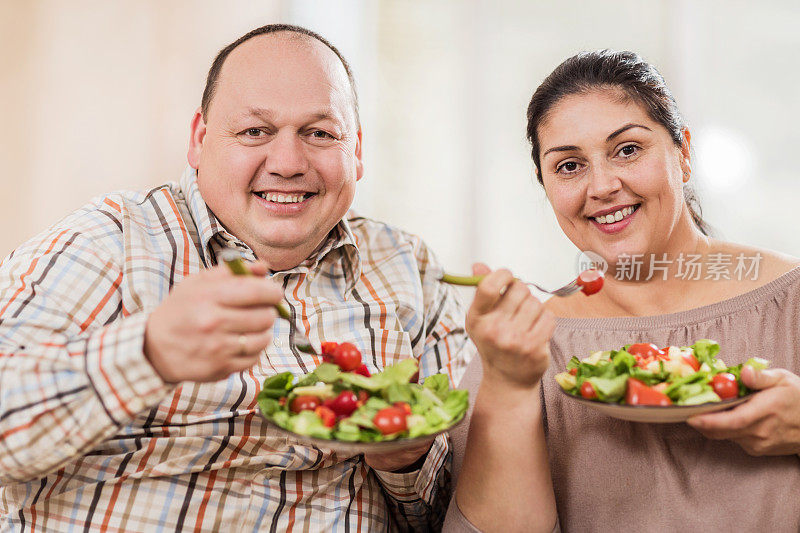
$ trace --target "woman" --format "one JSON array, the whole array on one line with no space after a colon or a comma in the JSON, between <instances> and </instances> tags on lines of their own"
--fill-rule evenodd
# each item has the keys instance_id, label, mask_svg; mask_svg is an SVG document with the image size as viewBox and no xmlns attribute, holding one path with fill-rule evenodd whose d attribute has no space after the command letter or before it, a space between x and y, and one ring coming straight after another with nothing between
<instances>
[{"instance_id":1,"label":"woman","mask_svg":"<svg viewBox=\"0 0 800 533\"><path fill-rule=\"evenodd\" d=\"M580 54L565 61L536 89L528 109L528 135L539 182L544 188L562 230L580 250L598 253L609 265L604 290L588 299L582 294L547 301L544 307L558 317L550 345L550 367L538 383L534 374L523 379L528 396L539 385L543 430L511 428L511 441L481 436L481 428L491 426L499 433L503 415L479 405L516 376L510 371L496 379L494 351L501 341L502 324L491 331L474 327L488 293L497 289L498 272L482 282L466 323L493 377L480 383L481 363L476 360L461 383L479 392L456 496L458 506L451 505L448 525L464 516L480 530L515 525L527 530L552 528L553 494L561 528L568 530L672 531L677 530L800 531L800 362L800 262L796 259L711 238L688 188L692 175L691 136L660 73L634 53L604 51ZM731 365L755 356L771 359L774 370L742 372L742 380L757 392L751 400L729 411L695 417L686 424L653 424L626 422L598 414L562 394L553 378L571 357L637 342L684 346L703 338L716 339L722 347L721 356ZM495 457L511 448L515 467L504 474L529 479L529 491L492 494L478 480L491 478L491 465L481 464L481 456ZM465 434L453 434L458 469ZM522 445L541 462L520 461ZM632 258L643 261L637 277ZM689 272L690 257L702 270ZM493 506L506 511L491 519ZM549 470L540 458L549 452Z\"/></svg>"}]
</instances>

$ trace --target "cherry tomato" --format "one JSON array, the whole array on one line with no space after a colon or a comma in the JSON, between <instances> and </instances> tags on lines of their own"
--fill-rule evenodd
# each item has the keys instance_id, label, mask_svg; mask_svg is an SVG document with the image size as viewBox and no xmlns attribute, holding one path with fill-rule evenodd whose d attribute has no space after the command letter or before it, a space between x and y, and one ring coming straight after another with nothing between
<instances>
[{"instance_id":1,"label":"cherry tomato","mask_svg":"<svg viewBox=\"0 0 800 533\"><path fill-rule=\"evenodd\" d=\"M373 422L378 430L384 435L392 434L401 431L407 430L406 417L406 412L402 409L395 407L388 407L378 411L374 417Z\"/></svg>"},{"instance_id":2,"label":"cherry tomato","mask_svg":"<svg viewBox=\"0 0 800 533\"><path fill-rule=\"evenodd\" d=\"M342 390L338 396L325 402L324 405L329 408L338 416L349 416L358 407L357 403L358 399L356 395L352 391L346 390Z\"/></svg>"},{"instance_id":3,"label":"cherry tomato","mask_svg":"<svg viewBox=\"0 0 800 533\"><path fill-rule=\"evenodd\" d=\"M298 413L304 410L315 410L319 406L323 404L318 397L309 395L302 395L294 398L290 404L290 411L294 413Z\"/></svg>"},{"instance_id":4,"label":"cherry tomato","mask_svg":"<svg viewBox=\"0 0 800 533\"><path fill-rule=\"evenodd\" d=\"M328 362L330 363L334 362L333 359L333 353L339 343L333 342L321 342L321 351L322 357L324 362Z\"/></svg>"},{"instance_id":5,"label":"cherry tomato","mask_svg":"<svg viewBox=\"0 0 800 533\"><path fill-rule=\"evenodd\" d=\"M645 405L666 406L672 404L670 398L662 392L660 392L652 387L646 385L642 382L633 378L628 378L627 383L627 387L625 400L628 405Z\"/></svg>"},{"instance_id":6,"label":"cherry tomato","mask_svg":"<svg viewBox=\"0 0 800 533\"><path fill-rule=\"evenodd\" d=\"M685 363L692 367L695 372L699 370L701 365L697 359L693 354L682 354L682 358Z\"/></svg>"},{"instance_id":7,"label":"cherry tomato","mask_svg":"<svg viewBox=\"0 0 800 533\"><path fill-rule=\"evenodd\" d=\"M604 274L600 271L595 269L591 269L583 272L579 275L576 281L577 285L581 287L581 291L588 296L592 295L598 292L602 289L604 281Z\"/></svg>"},{"instance_id":8,"label":"cherry tomato","mask_svg":"<svg viewBox=\"0 0 800 533\"><path fill-rule=\"evenodd\" d=\"M370 395L369 394L366 390L360 390L358 394L358 401L365 402L369 399Z\"/></svg>"},{"instance_id":9,"label":"cherry tomato","mask_svg":"<svg viewBox=\"0 0 800 533\"><path fill-rule=\"evenodd\" d=\"M371 374L366 364L363 364L352 372L362 375L366 377L370 377L372 375Z\"/></svg>"},{"instance_id":10,"label":"cherry tomato","mask_svg":"<svg viewBox=\"0 0 800 533\"><path fill-rule=\"evenodd\" d=\"M578 371L577 367L573 367L575 368L570 369L568 373L573 376L577 375L577 371Z\"/></svg>"},{"instance_id":11,"label":"cherry tomato","mask_svg":"<svg viewBox=\"0 0 800 533\"><path fill-rule=\"evenodd\" d=\"M714 375L711 382L714 392L722 399L729 399L738 397L739 391L739 387L734 375L730 373L725 372Z\"/></svg>"},{"instance_id":12,"label":"cherry tomato","mask_svg":"<svg viewBox=\"0 0 800 533\"><path fill-rule=\"evenodd\" d=\"M362 365L362 359L361 354L357 347L351 343L346 342L338 345L333 352L333 362L339 366L341 370L348 371L356 370L358 368Z\"/></svg>"},{"instance_id":13,"label":"cherry tomato","mask_svg":"<svg viewBox=\"0 0 800 533\"><path fill-rule=\"evenodd\" d=\"M580 393L583 398L590 399L596 399L597 395L595 390L592 384L588 381L584 381L580 388Z\"/></svg>"},{"instance_id":14,"label":"cherry tomato","mask_svg":"<svg viewBox=\"0 0 800 533\"><path fill-rule=\"evenodd\" d=\"M322 421L323 425L327 427L333 427L336 422L336 416L334 412L328 407L322 405L315 408L314 412L319 416Z\"/></svg>"},{"instance_id":15,"label":"cherry tomato","mask_svg":"<svg viewBox=\"0 0 800 533\"><path fill-rule=\"evenodd\" d=\"M411 408L409 404L405 402L396 402L392 405L398 409L402 409L406 414L406 415L410 415L411 413Z\"/></svg>"}]
</instances>

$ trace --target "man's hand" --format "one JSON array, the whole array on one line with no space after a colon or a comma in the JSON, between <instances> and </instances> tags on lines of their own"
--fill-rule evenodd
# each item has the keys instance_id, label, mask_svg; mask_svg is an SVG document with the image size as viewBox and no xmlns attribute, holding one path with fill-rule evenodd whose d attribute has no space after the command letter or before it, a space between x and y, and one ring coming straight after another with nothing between
<instances>
[{"instance_id":1,"label":"man's hand","mask_svg":"<svg viewBox=\"0 0 800 533\"><path fill-rule=\"evenodd\" d=\"M686 422L710 439L729 439L740 445L748 454L756 456L769 455L788 455L800 453L800 377L784 369L755 370L751 367L745 366L741 373L742 382L751 389L760 390L754 397L747 402L729 411L692 417Z\"/></svg>"},{"instance_id":2,"label":"man's hand","mask_svg":"<svg viewBox=\"0 0 800 533\"><path fill-rule=\"evenodd\" d=\"M430 449L434 439L432 438L419 445L411 448L406 448L393 452L378 454L365 454L365 461L367 465L376 470L387 471L394 471L406 468L420 460Z\"/></svg>"},{"instance_id":3,"label":"man's hand","mask_svg":"<svg viewBox=\"0 0 800 533\"><path fill-rule=\"evenodd\" d=\"M224 264L189 277L174 287L170 294L151 314L146 324L144 348L145 355L164 382L173 383L184 381L207 382L220 380L235 372L243 371L254 365L272 338L271 329L277 315L275 306L283 297L283 291L277 284L264 278L267 268L263 263L249 265L254 276L234 276Z\"/></svg>"},{"instance_id":4,"label":"man's hand","mask_svg":"<svg viewBox=\"0 0 800 533\"><path fill-rule=\"evenodd\" d=\"M475 275L487 274L477 288L475 297L466 317L466 329L476 346L483 362L484 381L527 389L537 385L549 363L549 340L555 328L555 319L531 293L526 285L515 278L509 271L504 269L492 272L485 265L477 264L473 268Z\"/></svg>"}]
</instances>

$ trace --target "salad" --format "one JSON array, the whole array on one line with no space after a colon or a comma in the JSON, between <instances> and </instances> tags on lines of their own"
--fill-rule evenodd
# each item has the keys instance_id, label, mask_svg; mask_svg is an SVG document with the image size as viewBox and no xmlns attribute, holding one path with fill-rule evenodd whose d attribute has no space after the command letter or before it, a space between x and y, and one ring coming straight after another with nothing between
<instances>
[{"instance_id":1,"label":"salad","mask_svg":"<svg viewBox=\"0 0 800 533\"><path fill-rule=\"evenodd\" d=\"M703 339L690 346L682 347L672 346L661 349L652 343L640 343L627 345L618 350L596 351L582 361L573 356L566 366L566 371L556 375L555 379L564 391L571 395L601 402L634 405L664 406L675 405L698 405L741 397L751 392L740 380L741 369L746 364L758 369L768 368L769 362L760 358L752 358L743 364L728 367L723 360L717 357L721 347L715 341Z\"/></svg>"},{"instance_id":2,"label":"salad","mask_svg":"<svg viewBox=\"0 0 800 533\"><path fill-rule=\"evenodd\" d=\"M322 343L323 362L314 370L303 376L296 382L292 373L285 372L266 379L258 396L258 404L265 417L282 428L305 436L351 442L376 442L432 435L448 429L463 418L468 406L468 391L451 389L447 375L437 374L427 377L422 385L417 383L418 363L412 358L403 360L372 376L361 360L361 354L353 343Z\"/></svg>"}]
</instances>

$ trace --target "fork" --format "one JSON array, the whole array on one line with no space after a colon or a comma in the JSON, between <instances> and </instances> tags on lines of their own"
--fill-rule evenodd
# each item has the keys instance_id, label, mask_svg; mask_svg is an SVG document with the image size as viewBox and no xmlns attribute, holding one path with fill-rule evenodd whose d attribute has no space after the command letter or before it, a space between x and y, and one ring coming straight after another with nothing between
<instances>
[{"instance_id":1,"label":"fork","mask_svg":"<svg viewBox=\"0 0 800 533\"><path fill-rule=\"evenodd\" d=\"M546 289L532 282L527 282L518 278L518 281L535 288L541 292L553 295L559 297L566 297L582 289L578 284L576 279L557 289L553 290ZM439 281L455 285L464 286L477 286L484 277L484 275L465 276L455 275L447 273L443 273Z\"/></svg>"},{"instance_id":2,"label":"fork","mask_svg":"<svg viewBox=\"0 0 800 533\"><path fill-rule=\"evenodd\" d=\"M241 252L234 248L225 248L220 252L219 256L226 264L235 275L252 275L252 273L243 260ZM318 355L316 351L308 338L297 329L295 327L291 342L300 351L309 354ZM293 325L293 319L291 313L284 304L279 302L275 306L280 317Z\"/></svg>"}]
</instances>

